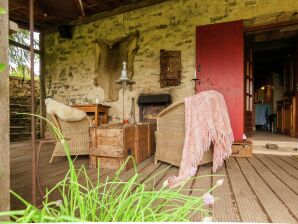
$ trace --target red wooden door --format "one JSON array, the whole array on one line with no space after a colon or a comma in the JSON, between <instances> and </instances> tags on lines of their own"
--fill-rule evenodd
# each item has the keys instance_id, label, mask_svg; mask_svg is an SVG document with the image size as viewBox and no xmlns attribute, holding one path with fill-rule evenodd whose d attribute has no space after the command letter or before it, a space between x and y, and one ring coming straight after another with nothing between
<instances>
[{"instance_id":1,"label":"red wooden door","mask_svg":"<svg viewBox=\"0 0 298 224\"><path fill-rule=\"evenodd\" d=\"M201 26L197 27L196 32L196 59L197 77L199 80L196 85L196 92L213 89L216 90L224 95L226 101L235 140L242 140L243 135L244 115L244 105L243 101L244 95L244 77L243 73L244 59L243 25L242 21L236 21L224 23Z\"/></svg>"}]
</instances>

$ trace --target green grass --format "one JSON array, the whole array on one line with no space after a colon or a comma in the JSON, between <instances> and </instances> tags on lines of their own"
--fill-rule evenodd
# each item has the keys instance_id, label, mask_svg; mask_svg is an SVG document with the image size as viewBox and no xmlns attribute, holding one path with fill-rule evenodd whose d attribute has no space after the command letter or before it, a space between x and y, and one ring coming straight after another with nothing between
<instances>
[{"instance_id":1,"label":"green grass","mask_svg":"<svg viewBox=\"0 0 298 224\"><path fill-rule=\"evenodd\" d=\"M31 80L31 78L30 74L25 74L24 76L21 72L17 71L14 71L10 72L9 76L18 78L26 80ZM41 79L40 78L39 76L35 75L34 79L37 80Z\"/></svg>"},{"instance_id":2,"label":"green grass","mask_svg":"<svg viewBox=\"0 0 298 224\"><path fill-rule=\"evenodd\" d=\"M88 176L84 166L78 169L76 169L69 154L69 147L60 131L49 121L47 121L54 131L58 139L63 145L66 152L69 165L69 170L64 179L53 188L48 191L45 197L41 208L37 208L13 192L11 193L26 205L26 209L3 212L0 213L0 216L10 216L13 222L24 223L62 222L82 222L86 221L99 222L112 222L116 221L121 222L129 221L134 222L138 221L142 222L149 221L153 222L190 221L190 218L193 213L200 213L204 216L208 216L209 211L204 209L203 197L186 196L180 193L183 186L178 189L169 189L165 186L158 190L153 188L148 190L145 188L147 182L140 183L140 176L135 169L134 175L128 181L122 181L121 177L125 164L116 173L113 177L109 178L102 182L98 179L94 186ZM50 195L58 191L61 200L53 201L49 200ZM216 185L207 192L213 191L218 185ZM98 169L98 177L100 177L100 169Z\"/></svg>"}]
</instances>

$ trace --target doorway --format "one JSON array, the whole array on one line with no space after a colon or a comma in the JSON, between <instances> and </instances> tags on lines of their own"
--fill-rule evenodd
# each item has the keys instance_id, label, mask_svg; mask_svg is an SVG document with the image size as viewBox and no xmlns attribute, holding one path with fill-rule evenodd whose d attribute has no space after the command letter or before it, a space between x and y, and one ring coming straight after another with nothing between
<instances>
[{"instance_id":1,"label":"doorway","mask_svg":"<svg viewBox=\"0 0 298 224\"><path fill-rule=\"evenodd\" d=\"M245 120L244 124L245 134L249 137L253 136L256 138L274 133L274 137L278 134L290 137L298 137L296 106L297 108L297 102L296 92L298 80L298 24L279 27L275 27L263 30L252 31L245 33L245 62L244 67L245 71L244 86L244 94Z\"/></svg>"}]
</instances>

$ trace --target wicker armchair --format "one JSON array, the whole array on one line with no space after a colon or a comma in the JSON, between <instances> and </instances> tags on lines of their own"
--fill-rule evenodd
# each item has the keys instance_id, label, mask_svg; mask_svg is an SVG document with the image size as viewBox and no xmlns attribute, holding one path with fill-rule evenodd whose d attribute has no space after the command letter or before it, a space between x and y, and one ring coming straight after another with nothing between
<instances>
[{"instance_id":1,"label":"wicker armchair","mask_svg":"<svg viewBox=\"0 0 298 224\"><path fill-rule=\"evenodd\" d=\"M163 161L171 164L176 166L180 166L181 161L184 142L185 130L185 110L184 101L178 101L165 109L159 114L157 120L156 143L156 147L155 162L159 161ZM203 160L201 164L208 163L212 161L212 150L210 150L204 154Z\"/></svg>"},{"instance_id":2,"label":"wicker armchair","mask_svg":"<svg viewBox=\"0 0 298 224\"><path fill-rule=\"evenodd\" d=\"M52 114L52 118L57 128L59 128L65 138L67 139L70 151L70 155L88 155L89 153L89 129L92 125L92 123L89 117L87 117L79 121L64 121ZM59 156L66 156L66 154L62 144L58 141L55 146L50 162L51 164L52 162L54 157Z\"/></svg>"}]
</instances>

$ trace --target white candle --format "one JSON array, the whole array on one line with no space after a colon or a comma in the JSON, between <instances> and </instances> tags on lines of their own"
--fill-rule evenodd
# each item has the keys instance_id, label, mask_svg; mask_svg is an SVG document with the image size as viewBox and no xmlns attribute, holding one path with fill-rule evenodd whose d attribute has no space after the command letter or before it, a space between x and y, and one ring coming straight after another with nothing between
<instances>
[{"instance_id":1,"label":"white candle","mask_svg":"<svg viewBox=\"0 0 298 224\"><path fill-rule=\"evenodd\" d=\"M196 73L196 69L195 68L194 75L194 79L198 78L197 77Z\"/></svg>"}]
</instances>

